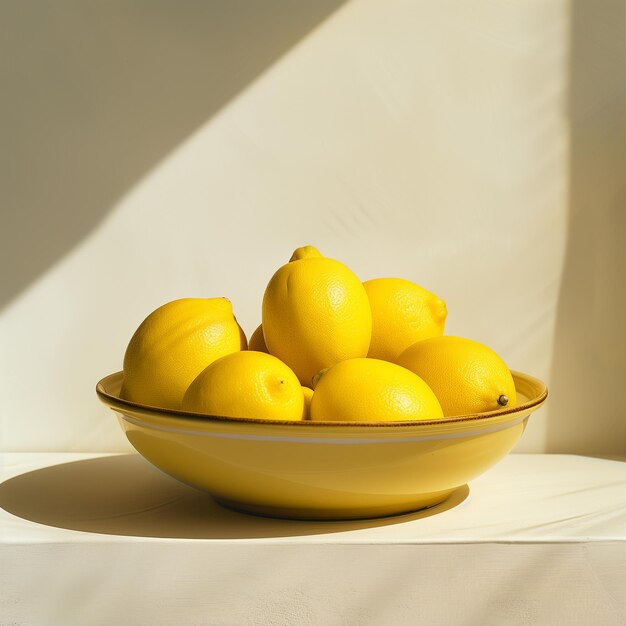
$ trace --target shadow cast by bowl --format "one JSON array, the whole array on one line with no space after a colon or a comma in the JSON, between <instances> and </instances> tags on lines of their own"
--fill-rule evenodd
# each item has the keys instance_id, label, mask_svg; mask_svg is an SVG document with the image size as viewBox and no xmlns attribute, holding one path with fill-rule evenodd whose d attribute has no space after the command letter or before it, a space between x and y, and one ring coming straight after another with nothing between
<instances>
[{"instance_id":1,"label":"shadow cast by bowl","mask_svg":"<svg viewBox=\"0 0 626 626\"><path fill-rule=\"evenodd\" d=\"M203 539L235 539L288 537L335 533L395 524L432 516L453 508L463 502L469 494L468 485L458 488L444 503L418 512L378 519L324 522L271 519L240 513L221 507L206 494L186 486L160 472L136 454L110 456L61 464L25 473L0 484L0 507L18 517L44 525L72 530L101 534L145 537Z\"/></svg>"}]
</instances>

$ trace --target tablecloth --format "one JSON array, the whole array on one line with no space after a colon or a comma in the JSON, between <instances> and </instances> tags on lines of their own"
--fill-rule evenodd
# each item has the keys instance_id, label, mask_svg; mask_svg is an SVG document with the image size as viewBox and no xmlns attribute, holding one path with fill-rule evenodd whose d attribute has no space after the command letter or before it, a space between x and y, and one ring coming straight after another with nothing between
<instances>
[{"instance_id":1,"label":"tablecloth","mask_svg":"<svg viewBox=\"0 0 626 626\"><path fill-rule=\"evenodd\" d=\"M465 625L567 624L622 625L626 623L626 464L623 460L565 455L511 455L439 506L421 512L375 520L324 522L274 520L225 510L202 493L173 480L134 454L6 453L0 456L0 547L0 624L105 625L115 624L178 625L317 625L458 624Z\"/></svg>"}]
</instances>

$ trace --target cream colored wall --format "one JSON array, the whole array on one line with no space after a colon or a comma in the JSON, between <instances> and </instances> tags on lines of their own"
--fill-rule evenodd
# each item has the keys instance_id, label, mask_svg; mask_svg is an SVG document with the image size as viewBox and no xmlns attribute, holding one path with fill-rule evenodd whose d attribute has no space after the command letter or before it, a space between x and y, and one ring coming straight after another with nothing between
<instances>
[{"instance_id":1,"label":"cream colored wall","mask_svg":"<svg viewBox=\"0 0 626 626\"><path fill-rule=\"evenodd\" d=\"M624 235L623 8L619 2L421 2L354 0L347 3L258 3L242 0L231 3L155 3L92 7L64 2L45 8L29 2L2 6L6 53L1 56L11 94L1 105L11 144L2 195L3 307L0 311L3 450L122 450L128 447L112 415L97 403L93 386L101 376L119 369L127 340L145 315L163 302L182 296L228 296L249 335L259 322L262 291L272 273L298 245L311 244L350 265L360 277L404 276L436 292L449 303L448 333L471 337L494 347L512 367L544 378L552 390L548 405L533 416L517 451L626 453L624 297Z\"/></svg>"}]
</instances>

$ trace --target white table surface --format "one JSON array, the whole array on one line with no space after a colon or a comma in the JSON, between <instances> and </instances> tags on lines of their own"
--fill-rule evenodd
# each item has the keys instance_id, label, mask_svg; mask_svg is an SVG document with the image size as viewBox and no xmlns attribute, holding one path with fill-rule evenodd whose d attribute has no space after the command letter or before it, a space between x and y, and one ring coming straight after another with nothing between
<instances>
[{"instance_id":1,"label":"white table surface","mask_svg":"<svg viewBox=\"0 0 626 626\"><path fill-rule=\"evenodd\" d=\"M162 474L137 455L114 455L43 453L4 453L0 457L0 624L147 624L260 625L477 624L590 624L606 626L626 624L626 463L620 460L560 455L511 455L439 506L428 511L377 520L341 522L309 522L266 519L222 509L207 496Z\"/></svg>"}]
</instances>

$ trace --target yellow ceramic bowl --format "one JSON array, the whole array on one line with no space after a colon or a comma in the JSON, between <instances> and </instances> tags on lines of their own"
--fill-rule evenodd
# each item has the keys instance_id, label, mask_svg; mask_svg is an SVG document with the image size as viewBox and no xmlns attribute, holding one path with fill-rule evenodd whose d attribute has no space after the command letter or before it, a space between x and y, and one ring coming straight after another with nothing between
<instances>
[{"instance_id":1,"label":"yellow ceramic bowl","mask_svg":"<svg viewBox=\"0 0 626 626\"><path fill-rule=\"evenodd\" d=\"M190 485L209 492L217 501L229 507L268 516L310 519L346 519L376 517L413 511L440 503L458 488L482 473L506 455L520 438L532 411L542 405L547 396L546 386L539 380L522 373L513 373L518 395L518 406L487 413L440 419L435 421L346 423L336 422L285 422L254 419L237 419L156 408L125 401L119 397L123 374L119 371L98 382L97 393L102 402L115 411L130 443L150 462L168 474Z\"/></svg>"}]
</instances>

